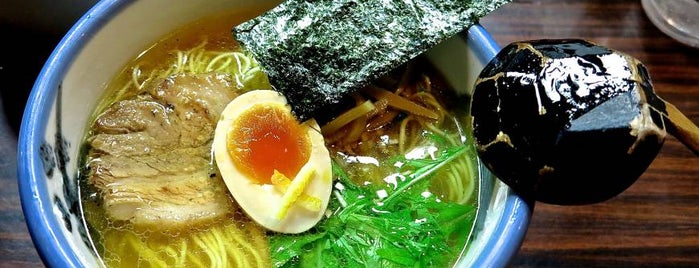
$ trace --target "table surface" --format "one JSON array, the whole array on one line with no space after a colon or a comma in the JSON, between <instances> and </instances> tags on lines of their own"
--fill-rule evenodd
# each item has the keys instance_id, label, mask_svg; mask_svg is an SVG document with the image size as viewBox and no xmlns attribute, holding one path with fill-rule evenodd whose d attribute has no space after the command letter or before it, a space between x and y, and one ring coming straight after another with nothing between
<instances>
[{"instance_id":1,"label":"table surface","mask_svg":"<svg viewBox=\"0 0 699 268\"><path fill-rule=\"evenodd\" d=\"M622 194L608 201L594 205L566 207L537 203L522 247L511 263L510 267L616 267L699 266L699 159L672 137L668 137L663 148L657 158L635 184ZM671 39L655 28L645 15L638 0L614 1L515 1L484 18L481 22L501 45L520 40L551 38L581 38L628 53L644 62L651 74L657 93L667 101L673 103L695 123L699 123L699 50L687 47ZM0 267L34 267L42 265L26 228L17 192L16 158L17 126L24 99L40 67L59 38L48 36L46 41L50 46L36 53L33 64L16 66L0 61L0 73L6 81L24 79L1 90L0 115L0 214ZM14 74L23 71L24 76Z\"/></svg>"}]
</instances>

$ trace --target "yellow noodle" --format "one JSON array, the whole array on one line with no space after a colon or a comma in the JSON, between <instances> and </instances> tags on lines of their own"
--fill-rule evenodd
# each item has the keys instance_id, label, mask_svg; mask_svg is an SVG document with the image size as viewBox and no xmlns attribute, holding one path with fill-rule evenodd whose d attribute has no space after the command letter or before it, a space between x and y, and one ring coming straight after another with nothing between
<instances>
[{"instance_id":1,"label":"yellow noodle","mask_svg":"<svg viewBox=\"0 0 699 268\"><path fill-rule=\"evenodd\" d=\"M260 256L256 254L257 252L253 246L245 241L245 238L240 237L237 235L231 235L230 238L231 238L241 246L245 249L249 250L248 251L253 253L253 257L254 257L257 263L262 263Z\"/></svg>"},{"instance_id":2,"label":"yellow noodle","mask_svg":"<svg viewBox=\"0 0 699 268\"><path fill-rule=\"evenodd\" d=\"M203 267L201 268L209 267L209 266L203 263L200 258L193 254L188 254L187 257L191 264L193 264L197 267Z\"/></svg>"},{"instance_id":3,"label":"yellow noodle","mask_svg":"<svg viewBox=\"0 0 699 268\"><path fill-rule=\"evenodd\" d=\"M181 242L180 253L179 260L178 262L181 267L184 267L185 264L188 244L184 239Z\"/></svg>"},{"instance_id":4,"label":"yellow noodle","mask_svg":"<svg viewBox=\"0 0 699 268\"><path fill-rule=\"evenodd\" d=\"M137 81L140 76L141 71L139 67L137 66L132 69L132 80L131 82L139 89L141 89L143 85Z\"/></svg>"},{"instance_id":5,"label":"yellow noodle","mask_svg":"<svg viewBox=\"0 0 699 268\"><path fill-rule=\"evenodd\" d=\"M268 266L265 260L270 259L263 256L261 256L260 253L261 252L269 253L268 248L269 248L264 231L260 228L253 224L249 224L245 226L247 230L252 235L252 239L256 246L257 246L258 250L251 250L251 254L257 264L258 267L263 267Z\"/></svg>"},{"instance_id":6,"label":"yellow noodle","mask_svg":"<svg viewBox=\"0 0 699 268\"><path fill-rule=\"evenodd\" d=\"M210 238L212 243L216 244L217 248L217 252L219 252L219 258L221 267L224 267L227 262L226 261L228 258L226 249L225 245L220 236L219 230L216 228L211 230L210 234Z\"/></svg>"},{"instance_id":7,"label":"yellow noodle","mask_svg":"<svg viewBox=\"0 0 699 268\"><path fill-rule=\"evenodd\" d=\"M210 250L211 250L213 258L213 267L221 267L223 266L223 262L221 253L221 249L217 245L216 240L211 232L206 233L202 235L202 240L208 245Z\"/></svg>"},{"instance_id":8,"label":"yellow noodle","mask_svg":"<svg viewBox=\"0 0 699 268\"><path fill-rule=\"evenodd\" d=\"M137 237L132 238L134 239L130 239L129 244L133 249L133 250L139 254L139 258L141 259L145 258L151 266L158 267L167 267L167 264L157 256L157 253L152 250L148 247L143 244Z\"/></svg>"},{"instance_id":9,"label":"yellow noodle","mask_svg":"<svg viewBox=\"0 0 699 268\"><path fill-rule=\"evenodd\" d=\"M403 154L405 153L405 143L407 138L406 137L406 127L410 119L410 116L407 117L401 121L399 132L399 140L398 138L399 150L402 155Z\"/></svg>"},{"instance_id":10,"label":"yellow noodle","mask_svg":"<svg viewBox=\"0 0 699 268\"><path fill-rule=\"evenodd\" d=\"M227 247L227 249L228 253L232 255L232 259L231 260L235 262L235 266L233 267L244 267L247 262L243 263L245 260L244 256L240 256L245 254L243 254L242 250L236 250L235 251L233 247ZM230 241L233 240L230 236L232 235L234 236L238 234L239 230L236 228L228 228L231 229L226 231L229 236L225 238Z\"/></svg>"},{"instance_id":11,"label":"yellow noodle","mask_svg":"<svg viewBox=\"0 0 699 268\"><path fill-rule=\"evenodd\" d=\"M195 236L192 238L196 245L203 249L204 252L208 257L210 261L210 266L214 266L215 264L215 257L213 252L212 251L202 238L203 237Z\"/></svg>"}]
</instances>

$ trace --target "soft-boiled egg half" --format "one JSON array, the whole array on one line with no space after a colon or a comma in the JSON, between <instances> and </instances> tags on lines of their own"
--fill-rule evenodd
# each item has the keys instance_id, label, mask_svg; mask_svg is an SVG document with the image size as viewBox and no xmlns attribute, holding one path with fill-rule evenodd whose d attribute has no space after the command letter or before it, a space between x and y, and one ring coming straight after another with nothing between
<instances>
[{"instance_id":1,"label":"soft-boiled egg half","mask_svg":"<svg viewBox=\"0 0 699 268\"><path fill-rule=\"evenodd\" d=\"M312 119L300 124L293 115L285 97L273 90L255 90L240 95L228 104L222 113L216 128L213 146L216 163L227 187L238 204L253 220L270 230L285 233L301 233L313 227L323 216L327 207L332 187L332 177L331 160L318 124Z\"/></svg>"}]
</instances>

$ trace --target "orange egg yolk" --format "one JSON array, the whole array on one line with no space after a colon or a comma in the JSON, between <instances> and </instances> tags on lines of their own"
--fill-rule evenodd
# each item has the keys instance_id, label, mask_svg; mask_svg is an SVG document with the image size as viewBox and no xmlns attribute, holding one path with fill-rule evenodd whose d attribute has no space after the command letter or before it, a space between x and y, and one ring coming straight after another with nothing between
<instances>
[{"instance_id":1,"label":"orange egg yolk","mask_svg":"<svg viewBox=\"0 0 699 268\"><path fill-rule=\"evenodd\" d=\"M233 123L227 135L227 148L232 161L241 172L256 183L263 184L269 184L275 169L287 177L293 179L304 164L308 161L310 153L310 139L306 131L285 106L270 104L256 104L242 113Z\"/></svg>"}]
</instances>

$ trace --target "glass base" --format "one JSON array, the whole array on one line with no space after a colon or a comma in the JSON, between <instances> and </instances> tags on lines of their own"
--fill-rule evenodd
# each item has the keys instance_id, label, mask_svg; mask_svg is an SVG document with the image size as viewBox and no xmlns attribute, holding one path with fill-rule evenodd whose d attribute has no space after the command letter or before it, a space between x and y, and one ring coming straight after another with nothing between
<instances>
[{"instance_id":1,"label":"glass base","mask_svg":"<svg viewBox=\"0 0 699 268\"><path fill-rule=\"evenodd\" d=\"M651 22L663 32L673 38L688 45L699 48L699 0L642 0L641 2L644 9Z\"/></svg>"}]
</instances>

